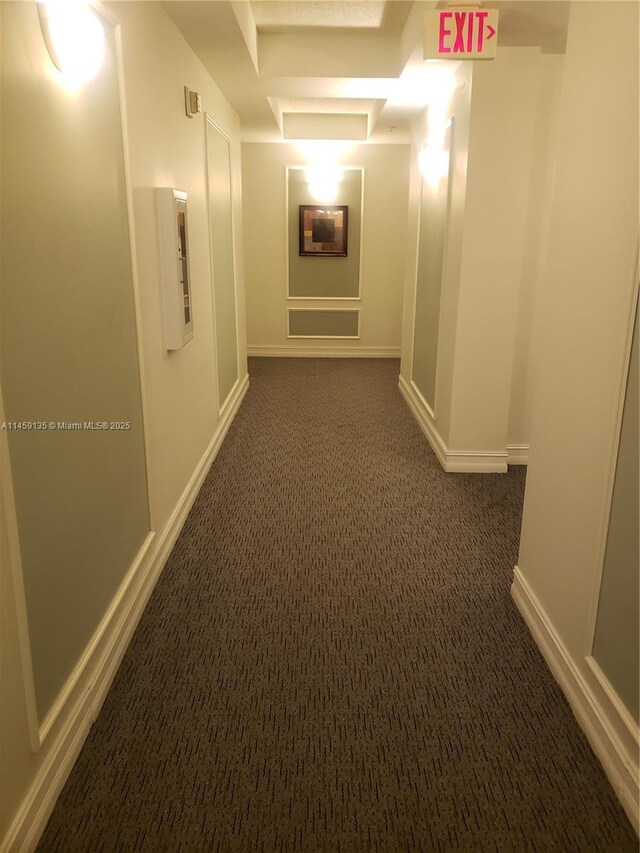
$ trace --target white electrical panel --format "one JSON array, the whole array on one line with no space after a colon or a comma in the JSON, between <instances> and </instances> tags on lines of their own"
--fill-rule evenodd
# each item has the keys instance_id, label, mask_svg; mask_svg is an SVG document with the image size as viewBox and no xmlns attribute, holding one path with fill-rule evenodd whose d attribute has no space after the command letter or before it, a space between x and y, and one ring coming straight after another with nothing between
<instances>
[{"instance_id":1,"label":"white electrical panel","mask_svg":"<svg viewBox=\"0 0 640 853\"><path fill-rule=\"evenodd\" d=\"M189 260L187 214L187 193L167 187L156 188L156 201L164 313L165 341L167 350L176 350L182 348L193 336L193 325Z\"/></svg>"}]
</instances>

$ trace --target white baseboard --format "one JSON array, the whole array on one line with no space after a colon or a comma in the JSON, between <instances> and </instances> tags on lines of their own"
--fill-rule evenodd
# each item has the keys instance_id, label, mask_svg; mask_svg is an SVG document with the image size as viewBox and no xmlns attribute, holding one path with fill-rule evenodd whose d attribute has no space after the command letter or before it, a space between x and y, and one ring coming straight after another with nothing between
<instances>
[{"instance_id":1,"label":"white baseboard","mask_svg":"<svg viewBox=\"0 0 640 853\"><path fill-rule=\"evenodd\" d=\"M638 728L621 701L592 658L576 661L570 654L529 584L518 567L515 567L513 584L511 590L512 596L532 635L556 680L563 691L579 724L593 749L635 830L639 832L640 816L639 806L640 794L638 756L639 746L639 733Z\"/></svg>"},{"instance_id":2,"label":"white baseboard","mask_svg":"<svg viewBox=\"0 0 640 853\"><path fill-rule=\"evenodd\" d=\"M507 444L506 448L507 454L507 461L508 465L527 465L529 456L529 444Z\"/></svg>"},{"instance_id":3,"label":"white baseboard","mask_svg":"<svg viewBox=\"0 0 640 853\"><path fill-rule=\"evenodd\" d=\"M247 357L286 357L309 358L388 358L399 359L401 354L401 347L335 346L327 347L295 346L254 345L247 347Z\"/></svg>"},{"instance_id":4,"label":"white baseboard","mask_svg":"<svg viewBox=\"0 0 640 853\"><path fill-rule=\"evenodd\" d=\"M439 434L430 415L425 402L413 384L406 381L403 376L399 376L399 389L437 457L442 467L446 472L447 458L447 448Z\"/></svg>"},{"instance_id":5,"label":"white baseboard","mask_svg":"<svg viewBox=\"0 0 640 853\"><path fill-rule=\"evenodd\" d=\"M413 382L409 383L400 375L399 380L399 389L436 455L443 469L449 473L507 473L507 452L501 453L454 451L448 449L438 432L433 418L430 412L428 405Z\"/></svg>"},{"instance_id":6,"label":"white baseboard","mask_svg":"<svg viewBox=\"0 0 640 853\"><path fill-rule=\"evenodd\" d=\"M107 612L41 727L40 765L33 782L0 847L2 851L29 853L35 849L61 791L103 702L156 582L182 528L204 479L210 468L248 388L250 378L246 377L238 384L214 435L164 529L160 534L150 533L133 563Z\"/></svg>"}]
</instances>

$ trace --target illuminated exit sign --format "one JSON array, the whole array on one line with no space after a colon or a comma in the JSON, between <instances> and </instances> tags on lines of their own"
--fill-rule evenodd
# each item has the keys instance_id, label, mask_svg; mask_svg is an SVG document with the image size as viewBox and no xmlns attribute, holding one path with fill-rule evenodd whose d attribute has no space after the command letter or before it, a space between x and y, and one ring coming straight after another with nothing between
<instances>
[{"instance_id":1,"label":"illuminated exit sign","mask_svg":"<svg viewBox=\"0 0 640 853\"><path fill-rule=\"evenodd\" d=\"M498 11L494 9L482 9L474 7L429 10L426 14L425 25L425 59L448 59L457 60L492 59L496 57L498 22Z\"/></svg>"}]
</instances>

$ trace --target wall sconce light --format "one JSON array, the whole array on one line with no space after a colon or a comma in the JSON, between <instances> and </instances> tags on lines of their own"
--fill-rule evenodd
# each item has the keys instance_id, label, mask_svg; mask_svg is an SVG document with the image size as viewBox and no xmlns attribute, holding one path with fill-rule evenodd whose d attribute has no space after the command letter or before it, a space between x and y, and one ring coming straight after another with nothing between
<instances>
[{"instance_id":1,"label":"wall sconce light","mask_svg":"<svg viewBox=\"0 0 640 853\"><path fill-rule=\"evenodd\" d=\"M418 157L419 168L422 175L434 189L440 181L448 175L450 158L449 151L444 148L444 141L446 132L451 125L451 121L437 123L430 131L429 136L423 144Z\"/></svg>"},{"instance_id":2,"label":"wall sconce light","mask_svg":"<svg viewBox=\"0 0 640 853\"><path fill-rule=\"evenodd\" d=\"M307 179L310 193L316 200L323 203L328 202L333 202L338 194L338 189L341 177L341 172L337 167L326 165L317 165L306 168Z\"/></svg>"},{"instance_id":3,"label":"wall sconce light","mask_svg":"<svg viewBox=\"0 0 640 853\"><path fill-rule=\"evenodd\" d=\"M427 143L422 148L419 155L419 165L421 174L431 182L435 184L447 175L449 164L449 157L448 152Z\"/></svg>"},{"instance_id":4,"label":"wall sconce light","mask_svg":"<svg viewBox=\"0 0 640 853\"><path fill-rule=\"evenodd\" d=\"M46 46L53 64L61 73L63 80L70 88L74 88L94 78L97 74L103 62L105 51L105 36L102 24L92 10L90 4L79 0L47 0L38 4L41 27Z\"/></svg>"}]
</instances>

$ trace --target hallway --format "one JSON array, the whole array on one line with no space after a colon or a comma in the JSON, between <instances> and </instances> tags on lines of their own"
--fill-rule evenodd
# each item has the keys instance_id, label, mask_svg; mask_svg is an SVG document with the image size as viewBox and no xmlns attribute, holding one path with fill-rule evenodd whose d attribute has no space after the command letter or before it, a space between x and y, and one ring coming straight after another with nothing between
<instances>
[{"instance_id":1,"label":"hallway","mask_svg":"<svg viewBox=\"0 0 640 853\"><path fill-rule=\"evenodd\" d=\"M516 558L526 469L512 467L507 475L445 475L397 390L398 364L395 360L251 359L250 388L155 589L100 714L61 795L38 848L42 851L157 851L636 850L636 838L601 769L508 595Z\"/></svg>"}]
</instances>

